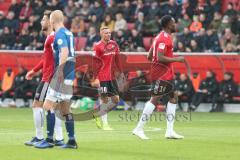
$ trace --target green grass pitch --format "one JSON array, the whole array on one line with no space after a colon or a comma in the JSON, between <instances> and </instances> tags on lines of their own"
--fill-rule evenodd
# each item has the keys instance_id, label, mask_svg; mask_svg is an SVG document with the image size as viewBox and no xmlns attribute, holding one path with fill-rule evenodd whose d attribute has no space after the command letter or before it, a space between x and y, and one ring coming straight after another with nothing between
<instances>
[{"instance_id":1,"label":"green grass pitch","mask_svg":"<svg viewBox=\"0 0 240 160\"><path fill-rule=\"evenodd\" d=\"M186 137L182 140L166 140L164 137L165 128L166 126L165 121L153 121L147 124L146 129L146 135L152 139L144 142L131 134L131 130L136 126L136 120L133 116L131 122L129 117L126 118L125 112L121 111L112 111L109 116L110 125L116 130L112 131L103 131L97 129L93 120L84 122L76 122L75 131L79 148L76 150L64 150L57 148L41 150L30 147L24 146L23 143L34 135L34 133L31 109L14 109L0 108L0 160L239 160L240 154L239 150L240 146L240 114L212 113L191 113L191 119L179 120L175 125L175 130ZM138 113L127 111L128 116Z\"/></svg>"}]
</instances>

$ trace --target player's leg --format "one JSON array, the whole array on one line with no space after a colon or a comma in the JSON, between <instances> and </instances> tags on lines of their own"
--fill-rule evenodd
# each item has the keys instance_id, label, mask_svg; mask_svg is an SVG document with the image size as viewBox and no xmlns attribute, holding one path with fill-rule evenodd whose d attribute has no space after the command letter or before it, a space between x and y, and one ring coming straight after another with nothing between
<instances>
[{"instance_id":1,"label":"player's leg","mask_svg":"<svg viewBox=\"0 0 240 160\"><path fill-rule=\"evenodd\" d=\"M70 100L65 100L61 102L60 102L58 106L58 108L63 117L64 117L65 121L65 125L69 140L68 141L65 145L62 146L62 148L72 148L76 149L77 148L77 144L75 138L74 126L74 122L73 115L70 110L71 103Z\"/></svg>"},{"instance_id":2,"label":"player's leg","mask_svg":"<svg viewBox=\"0 0 240 160\"><path fill-rule=\"evenodd\" d=\"M35 96L34 98L32 110L33 110L33 118L36 131L36 134L34 138L33 136L33 139L25 143L25 145L27 145L31 146L37 143L38 142L42 141L44 138L43 132L44 120L44 111L42 107L43 105L43 101L45 97L48 86L48 84L43 82L41 82L38 86L36 90Z\"/></svg>"},{"instance_id":3,"label":"player's leg","mask_svg":"<svg viewBox=\"0 0 240 160\"><path fill-rule=\"evenodd\" d=\"M55 135L55 142L54 142L56 146L60 146L64 145L63 135L62 126L62 120L58 117L57 117L55 113L55 129L54 127Z\"/></svg>"},{"instance_id":4,"label":"player's leg","mask_svg":"<svg viewBox=\"0 0 240 160\"><path fill-rule=\"evenodd\" d=\"M176 93L173 90L170 94L169 92L169 102L167 103L166 114L167 127L165 135L166 138L171 139L180 139L184 138L184 137L178 134L174 131L174 125L176 109L178 101L178 97Z\"/></svg>"},{"instance_id":5,"label":"player's leg","mask_svg":"<svg viewBox=\"0 0 240 160\"><path fill-rule=\"evenodd\" d=\"M145 103L145 107L144 107L143 111L136 128L133 130L133 134L137 136L142 139L149 139L144 133L144 127L146 123L149 119L154 110L156 105L157 105L158 99L161 97L159 96L152 96L150 100Z\"/></svg>"},{"instance_id":6,"label":"player's leg","mask_svg":"<svg viewBox=\"0 0 240 160\"><path fill-rule=\"evenodd\" d=\"M110 126L108 122L108 112L112 110L112 109L116 107L120 100L119 96L118 95L114 95L114 96L109 97L109 102L108 100L107 107L108 107L106 113L102 115L103 129L104 130L113 130Z\"/></svg>"},{"instance_id":7,"label":"player's leg","mask_svg":"<svg viewBox=\"0 0 240 160\"><path fill-rule=\"evenodd\" d=\"M54 147L54 143L53 138L55 122L55 117L54 110L58 104L56 103L57 99L56 97L50 96L48 94L43 104L43 107L46 112L47 112L46 116L47 124L47 138L43 141L35 145L36 148L44 149L45 148L50 148Z\"/></svg>"},{"instance_id":8,"label":"player's leg","mask_svg":"<svg viewBox=\"0 0 240 160\"><path fill-rule=\"evenodd\" d=\"M109 123L107 121L107 110L108 106L109 98L106 94L101 94L100 100L99 113L98 113L100 117L101 115L102 124L101 122L98 117L99 116L95 116L95 121L97 128L102 129L103 129L103 127L102 123L105 124Z\"/></svg>"}]
</instances>

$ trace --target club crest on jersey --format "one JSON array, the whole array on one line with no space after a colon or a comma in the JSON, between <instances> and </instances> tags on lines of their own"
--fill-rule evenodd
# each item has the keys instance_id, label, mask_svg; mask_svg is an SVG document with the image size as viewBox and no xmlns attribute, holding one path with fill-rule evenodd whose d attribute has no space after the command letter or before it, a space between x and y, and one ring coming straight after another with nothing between
<instances>
[{"instance_id":1,"label":"club crest on jersey","mask_svg":"<svg viewBox=\"0 0 240 160\"><path fill-rule=\"evenodd\" d=\"M57 41L58 45L62 45L63 44L63 40L62 39L58 39Z\"/></svg>"},{"instance_id":2,"label":"club crest on jersey","mask_svg":"<svg viewBox=\"0 0 240 160\"><path fill-rule=\"evenodd\" d=\"M165 49L165 44L164 43L160 43L159 45L159 49Z\"/></svg>"}]
</instances>

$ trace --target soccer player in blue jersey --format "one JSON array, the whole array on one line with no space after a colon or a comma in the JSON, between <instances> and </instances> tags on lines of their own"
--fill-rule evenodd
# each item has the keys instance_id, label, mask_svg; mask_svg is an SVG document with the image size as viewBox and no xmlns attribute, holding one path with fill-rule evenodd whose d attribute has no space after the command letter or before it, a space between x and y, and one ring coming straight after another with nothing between
<instances>
[{"instance_id":1,"label":"soccer player in blue jersey","mask_svg":"<svg viewBox=\"0 0 240 160\"><path fill-rule=\"evenodd\" d=\"M47 93L45 101L43 106L46 111L48 111L49 116L49 120L47 124L47 132L48 138L44 141L36 146L38 148L49 148L53 147L53 143L54 122L55 124L54 117L54 109L57 116L61 117L65 120L65 124L69 139L67 143L60 148L72 148L77 149L77 144L75 139L74 130L74 122L72 113L70 111L70 100L72 96L73 88L73 82L74 78L75 66L74 53L75 55L74 46L74 38L72 33L64 27L64 17L63 12L59 10L56 10L51 13L50 18L50 22L55 32L55 38L53 44L55 64L55 73L50 83Z\"/></svg>"}]
</instances>

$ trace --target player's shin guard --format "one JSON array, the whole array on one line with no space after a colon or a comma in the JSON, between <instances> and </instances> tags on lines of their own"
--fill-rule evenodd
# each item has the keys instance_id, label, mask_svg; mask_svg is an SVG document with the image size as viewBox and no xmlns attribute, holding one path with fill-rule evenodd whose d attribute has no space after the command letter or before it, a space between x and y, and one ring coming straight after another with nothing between
<instances>
[{"instance_id":1,"label":"player's shin guard","mask_svg":"<svg viewBox=\"0 0 240 160\"><path fill-rule=\"evenodd\" d=\"M172 134L174 126L175 115L176 109L176 104L175 104L168 102L166 112L167 129L166 133L171 134Z\"/></svg>"},{"instance_id":2,"label":"player's shin guard","mask_svg":"<svg viewBox=\"0 0 240 160\"><path fill-rule=\"evenodd\" d=\"M68 113L70 114L64 115L65 119L66 117L65 126L68 134L69 140L74 140L75 139L74 132L74 121L72 113Z\"/></svg>"},{"instance_id":3,"label":"player's shin guard","mask_svg":"<svg viewBox=\"0 0 240 160\"><path fill-rule=\"evenodd\" d=\"M42 139L44 138L43 133L44 117L44 112L42 108L38 107L34 108L33 109L33 115L34 123L36 130L36 135L37 139Z\"/></svg>"},{"instance_id":4,"label":"player's shin guard","mask_svg":"<svg viewBox=\"0 0 240 160\"><path fill-rule=\"evenodd\" d=\"M48 139L54 140L53 139L54 130L55 122L55 115L53 111L51 110L52 111L48 111L47 114L46 118L47 120L47 133Z\"/></svg>"}]
</instances>

